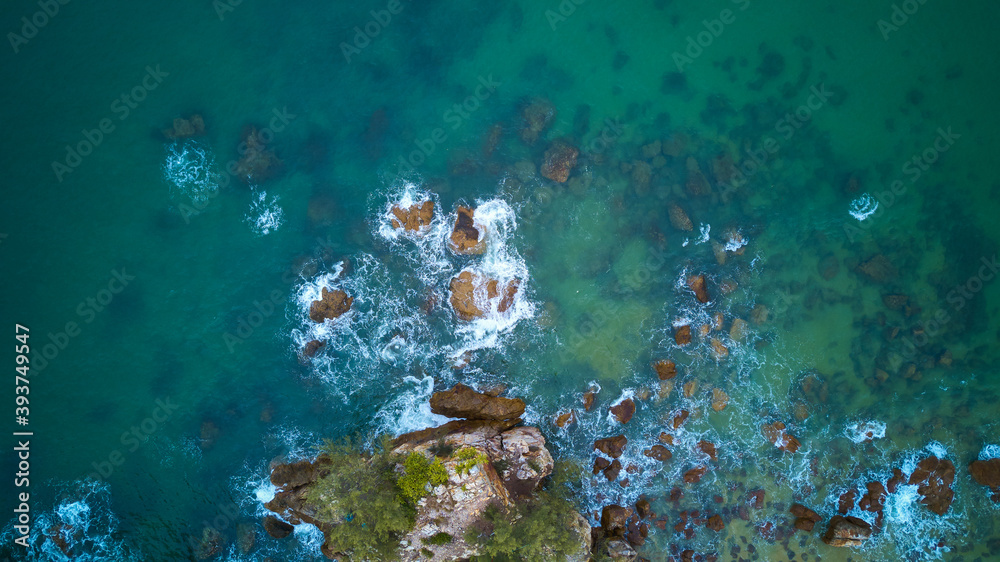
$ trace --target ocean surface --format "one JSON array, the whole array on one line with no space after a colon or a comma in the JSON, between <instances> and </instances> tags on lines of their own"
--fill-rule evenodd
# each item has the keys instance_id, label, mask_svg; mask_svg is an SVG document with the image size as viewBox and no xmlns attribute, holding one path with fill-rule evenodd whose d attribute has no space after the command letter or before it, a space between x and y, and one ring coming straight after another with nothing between
<instances>
[{"instance_id":1,"label":"ocean surface","mask_svg":"<svg viewBox=\"0 0 1000 562\"><path fill-rule=\"evenodd\" d=\"M969 461L1000 456L1000 282L995 281L1000 227L1000 123L995 1L819 1L797 4L761 0L468 2L385 0L334 3L231 0L155 3L10 0L3 7L3 203L0 207L0 316L9 335L1 360L14 370L17 323L30 329L29 421L18 425L13 379L2 389L9 432L30 431L30 486L16 486L18 436L7 436L0 458L4 523L0 556L19 560L131 560L191 560L214 530L223 537L211 560L322 560L319 532L302 524L290 539L272 540L261 528L271 460L308 457L323 438L396 434L444 422L426 406L431 392L462 382L482 389L502 385L529 404L525 422L541 427L556 457L579 463L579 509L592 520L603 505L649 498L656 513L670 517L664 531L653 526L641 555L657 562L688 548L726 560L990 560L1000 556L1000 507L967 473ZM945 516L934 515L907 485L888 498L883 527L861 550L833 549L819 540L822 529L783 536L795 500L833 516L841 494L932 454L955 463L955 501ZM460 322L448 306L449 280L465 268L521 285L511 310ZM473 206L489 240L484 256L455 256L445 244L459 204ZM591 474L594 438L627 434L628 486ZM390 226L391 205L435 200L435 221L422 237L399 233ZM340 287L356 299L351 313L324 327L309 321L308 309L323 287ZM280 161L268 174L239 174L240 144L252 126ZM538 174L546 150L558 138L580 148L580 160L565 184ZM538 98L550 101L556 117L534 144L521 140L522 110ZM674 532L681 510L727 513L725 531ZM664 464L642 455L683 408L691 413ZM778 421L803 444L793 455L765 440L761 425ZM28 549L16 544L17 493L30 492L31 531ZM197 113L204 120L204 134L170 140L162 131ZM623 427L608 412L609 406L629 396L637 403L636 416ZM685 280L705 274L711 302L699 304ZM661 386L652 363L675 360L678 377ZM765 490L764 507L736 516L753 490ZM683 484L681 474L704 463L712 468L700 483ZM692 161L707 178L705 195L691 194ZM671 204L687 212L692 231L671 227ZM692 325L693 343L675 344L674 326ZM300 354L313 338L328 344L312 361ZM719 460L709 462L696 443L714 442ZM714 388L730 397L722 412L711 408ZM553 419L573 409L576 422L559 429ZM594 408L584 412L582 395L599 388Z\"/></svg>"}]
</instances>

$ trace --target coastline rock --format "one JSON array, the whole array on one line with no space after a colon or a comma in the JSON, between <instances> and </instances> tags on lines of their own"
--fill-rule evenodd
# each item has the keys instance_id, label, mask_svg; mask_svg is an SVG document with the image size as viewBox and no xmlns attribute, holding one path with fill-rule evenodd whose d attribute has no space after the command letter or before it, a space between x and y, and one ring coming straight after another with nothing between
<instances>
[{"instance_id":1,"label":"coastline rock","mask_svg":"<svg viewBox=\"0 0 1000 562\"><path fill-rule=\"evenodd\" d=\"M474 217L475 209L459 206L457 210L457 217L449 241L449 246L454 253L462 255L473 255L484 254L486 247L485 234L482 226L475 223Z\"/></svg>"},{"instance_id":2,"label":"coastline rock","mask_svg":"<svg viewBox=\"0 0 1000 562\"><path fill-rule=\"evenodd\" d=\"M794 522L795 528L803 531L810 532L813 530L815 524L823 518L814 511L801 504L796 503L791 506L790 511L796 518Z\"/></svg>"},{"instance_id":3,"label":"coastline rock","mask_svg":"<svg viewBox=\"0 0 1000 562\"><path fill-rule=\"evenodd\" d=\"M684 473L683 478L684 482L689 483L698 483L701 479L708 471L707 467L701 466L691 469Z\"/></svg>"},{"instance_id":4,"label":"coastline rock","mask_svg":"<svg viewBox=\"0 0 1000 562\"><path fill-rule=\"evenodd\" d=\"M563 428L570 424L574 423L576 420L575 414L575 410L570 410L570 411L558 415L555 420L555 425L560 428Z\"/></svg>"},{"instance_id":5,"label":"coastline rock","mask_svg":"<svg viewBox=\"0 0 1000 562\"><path fill-rule=\"evenodd\" d=\"M541 175L546 178L559 183L563 183L568 180L571 170L575 167L579 153L578 149L562 141L555 141L545 153L543 163L541 167Z\"/></svg>"},{"instance_id":6,"label":"coastline rock","mask_svg":"<svg viewBox=\"0 0 1000 562\"><path fill-rule=\"evenodd\" d=\"M294 530L293 526L272 515L267 515L263 521L263 525L266 532L272 537L278 539L282 539L290 535Z\"/></svg>"},{"instance_id":7,"label":"coastline rock","mask_svg":"<svg viewBox=\"0 0 1000 562\"><path fill-rule=\"evenodd\" d=\"M698 449L702 452L709 456L713 462L717 461L717 451L716 446L711 442L706 440L702 440L697 443Z\"/></svg>"},{"instance_id":8,"label":"coastline rock","mask_svg":"<svg viewBox=\"0 0 1000 562\"><path fill-rule=\"evenodd\" d=\"M594 440L594 450L600 451L606 455L613 458L617 458L621 456L627 444L627 439L623 434L611 437Z\"/></svg>"},{"instance_id":9,"label":"coastline rock","mask_svg":"<svg viewBox=\"0 0 1000 562\"><path fill-rule=\"evenodd\" d=\"M679 345L688 345L691 341L691 329L690 325L683 325L679 326L674 326L674 334L675 342Z\"/></svg>"},{"instance_id":10,"label":"coastline rock","mask_svg":"<svg viewBox=\"0 0 1000 562\"><path fill-rule=\"evenodd\" d=\"M762 431L765 437L774 445L783 451L790 453L794 453L800 448L800 442L793 436L784 430L786 427L784 423L778 421L770 424L766 424L762 426Z\"/></svg>"},{"instance_id":11,"label":"coastline rock","mask_svg":"<svg viewBox=\"0 0 1000 562\"><path fill-rule=\"evenodd\" d=\"M304 347L302 352L305 357L312 358L320 351L325 347L325 343L318 340L310 340Z\"/></svg>"},{"instance_id":12,"label":"coastline rock","mask_svg":"<svg viewBox=\"0 0 1000 562\"><path fill-rule=\"evenodd\" d=\"M849 516L836 515L830 520L828 528L822 539L824 543L834 547L854 547L861 546L871 535L872 530L870 525L863 520Z\"/></svg>"},{"instance_id":13,"label":"coastline rock","mask_svg":"<svg viewBox=\"0 0 1000 562\"><path fill-rule=\"evenodd\" d=\"M162 131L163 135L169 140L188 138L204 134L205 130L204 120L200 114L193 114L188 119L180 118L174 118L171 129L166 129Z\"/></svg>"},{"instance_id":14,"label":"coastline rock","mask_svg":"<svg viewBox=\"0 0 1000 562\"><path fill-rule=\"evenodd\" d=\"M610 412L620 423L625 424L631 419L635 412L635 404L632 398L628 398L612 406L609 410Z\"/></svg>"},{"instance_id":15,"label":"coastline rock","mask_svg":"<svg viewBox=\"0 0 1000 562\"><path fill-rule=\"evenodd\" d=\"M459 319L467 322L485 316L489 309L489 301L501 295L498 281L468 270L464 270L456 277L452 278L449 286L450 294L449 302ZM501 299L497 307L497 313L504 313L513 305L521 280L513 279L504 285Z\"/></svg>"},{"instance_id":16,"label":"coastline rock","mask_svg":"<svg viewBox=\"0 0 1000 562\"><path fill-rule=\"evenodd\" d=\"M1000 458L992 458L994 459L972 461L969 466L969 471L974 480L979 484L988 487L992 493L991 500L994 502L1000 502Z\"/></svg>"},{"instance_id":17,"label":"coastline rock","mask_svg":"<svg viewBox=\"0 0 1000 562\"><path fill-rule=\"evenodd\" d=\"M688 410L680 410L680 412L673 418L672 425L674 429L679 429L684 423L688 418L690 414Z\"/></svg>"},{"instance_id":18,"label":"coastline rock","mask_svg":"<svg viewBox=\"0 0 1000 562\"><path fill-rule=\"evenodd\" d=\"M520 399L513 399L491 396L478 392L460 382L449 390L434 393L430 399L430 408L433 413L452 418L460 418L472 420L504 421L517 419L525 413L525 403Z\"/></svg>"},{"instance_id":19,"label":"coastline rock","mask_svg":"<svg viewBox=\"0 0 1000 562\"><path fill-rule=\"evenodd\" d=\"M719 361L727 357L729 353L728 349L722 342L719 338L714 337L710 339L710 343L712 348L712 354L715 360Z\"/></svg>"},{"instance_id":20,"label":"coastline rock","mask_svg":"<svg viewBox=\"0 0 1000 562\"><path fill-rule=\"evenodd\" d=\"M390 209L395 218L391 220L391 224L394 229L402 228L409 232L418 232L430 225L433 220L434 212L434 203L431 199L421 203L415 204L405 209L395 205Z\"/></svg>"},{"instance_id":21,"label":"coastline rock","mask_svg":"<svg viewBox=\"0 0 1000 562\"><path fill-rule=\"evenodd\" d=\"M721 515L717 514L708 518L705 524L707 528L717 532L721 532L725 528L725 524L723 520Z\"/></svg>"},{"instance_id":22,"label":"coastline rock","mask_svg":"<svg viewBox=\"0 0 1000 562\"><path fill-rule=\"evenodd\" d=\"M739 318L735 318L731 326L729 334L731 339L738 342L743 341L747 335L749 330L747 322Z\"/></svg>"},{"instance_id":23,"label":"coastline rock","mask_svg":"<svg viewBox=\"0 0 1000 562\"><path fill-rule=\"evenodd\" d=\"M328 319L332 320L337 318L349 311L353 303L353 297L349 297L344 291L337 289L331 291L324 287L321 292L321 299L312 302L310 307L309 316L311 320L317 323L322 323Z\"/></svg>"},{"instance_id":24,"label":"coastline rock","mask_svg":"<svg viewBox=\"0 0 1000 562\"><path fill-rule=\"evenodd\" d=\"M689 232L693 230L693 224L686 212L678 204L671 203L668 208L668 216L671 226L677 230Z\"/></svg>"},{"instance_id":25,"label":"coastline rock","mask_svg":"<svg viewBox=\"0 0 1000 562\"><path fill-rule=\"evenodd\" d=\"M643 451L643 455L661 462L666 462L672 458L672 453L667 448L660 444L656 444L649 449Z\"/></svg>"},{"instance_id":26,"label":"coastline rock","mask_svg":"<svg viewBox=\"0 0 1000 562\"><path fill-rule=\"evenodd\" d=\"M694 292L697 299L700 303L708 303L710 300L706 287L706 280L704 275L694 275L688 277L686 282L689 288Z\"/></svg>"},{"instance_id":27,"label":"coastline rock","mask_svg":"<svg viewBox=\"0 0 1000 562\"><path fill-rule=\"evenodd\" d=\"M544 98L535 98L524 105L521 113L523 122L520 134L522 141L529 145L534 144L537 140L541 133L548 129L555 117L556 113L556 109L550 101Z\"/></svg>"},{"instance_id":28,"label":"coastline rock","mask_svg":"<svg viewBox=\"0 0 1000 562\"><path fill-rule=\"evenodd\" d=\"M926 505L930 510L938 515L944 515L948 510L954 498L954 492L951 488L955 474L954 465L948 460L944 460L931 456L920 461L910 477L908 485L918 485L918 493L922 496L920 503Z\"/></svg>"},{"instance_id":29,"label":"coastline rock","mask_svg":"<svg viewBox=\"0 0 1000 562\"><path fill-rule=\"evenodd\" d=\"M713 389L713 393L711 405L714 411L719 412L723 410L728 405L729 397L724 391L718 388Z\"/></svg>"},{"instance_id":30,"label":"coastline rock","mask_svg":"<svg viewBox=\"0 0 1000 562\"><path fill-rule=\"evenodd\" d=\"M657 374L659 380L669 380L675 378L677 374L676 364L672 361L668 360L662 360L657 362L653 365L654 369Z\"/></svg>"}]
</instances>

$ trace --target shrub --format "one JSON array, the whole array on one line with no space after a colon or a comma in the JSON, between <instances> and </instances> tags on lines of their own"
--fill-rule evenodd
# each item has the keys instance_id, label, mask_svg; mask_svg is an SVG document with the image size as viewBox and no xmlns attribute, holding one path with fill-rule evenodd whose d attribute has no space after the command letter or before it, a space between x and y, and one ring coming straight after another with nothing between
<instances>
[{"instance_id":1,"label":"shrub","mask_svg":"<svg viewBox=\"0 0 1000 562\"><path fill-rule=\"evenodd\" d=\"M422 538L421 542L426 545L434 545L439 546L444 545L450 543L453 539L452 535L445 532L440 532L430 537Z\"/></svg>"},{"instance_id":2,"label":"shrub","mask_svg":"<svg viewBox=\"0 0 1000 562\"><path fill-rule=\"evenodd\" d=\"M327 441L322 452L330 461L330 473L316 482L307 492L306 501L316 509L316 519L332 525L328 533L328 545L333 551L345 553L358 560L370 559L391 560L396 559L399 540L414 527L415 509L400 499L401 491L396 480L394 470L397 459L390 454L387 437L382 439L372 455L365 455L348 440L337 442Z\"/></svg>"},{"instance_id":3,"label":"shrub","mask_svg":"<svg viewBox=\"0 0 1000 562\"><path fill-rule=\"evenodd\" d=\"M430 452L437 457L446 458L450 457L454 452L454 446L443 439L440 439L433 445L429 449Z\"/></svg>"},{"instance_id":4,"label":"shrub","mask_svg":"<svg viewBox=\"0 0 1000 562\"><path fill-rule=\"evenodd\" d=\"M404 463L404 473L397 482L404 498L414 506L422 497L428 493L426 487L429 482L434 487L447 483L448 479L447 470L438 458L434 458L433 462L428 460L423 454L415 451L409 454Z\"/></svg>"},{"instance_id":5,"label":"shrub","mask_svg":"<svg viewBox=\"0 0 1000 562\"><path fill-rule=\"evenodd\" d=\"M455 458L460 461L456 466L455 470L460 475L467 473L475 466L489 461L488 456L484 453L479 452L478 450L472 447L465 447L456 453Z\"/></svg>"},{"instance_id":6,"label":"shrub","mask_svg":"<svg viewBox=\"0 0 1000 562\"><path fill-rule=\"evenodd\" d=\"M421 553L424 557L429 558L433 558L434 556L434 552L426 548L421 548Z\"/></svg>"}]
</instances>

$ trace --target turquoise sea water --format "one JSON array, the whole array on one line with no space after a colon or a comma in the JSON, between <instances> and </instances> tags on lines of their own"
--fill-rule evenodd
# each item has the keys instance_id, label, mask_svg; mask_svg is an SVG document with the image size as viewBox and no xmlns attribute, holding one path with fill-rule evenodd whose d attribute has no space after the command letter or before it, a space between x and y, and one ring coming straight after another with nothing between
<instances>
[{"instance_id":1,"label":"turquoise sea water","mask_svg":"<svg viewBox=\"0 0 1000 562\"><path fill-rule=\"evenodd\" d=\"M0 20L10 47L3 50L4 205L0 206L0 312L10 333L17 322L30 328L31 548L13 545L15 437L0 457L6 527L0 552L16 560L64 559L47 533L58 524L74 526L77 559L191 560L206 527L222 531L218 560L320 560L318 533L302 528L284 542L269 538L259 525L270 460L306 456L323 437L408 431L439 422L424 405L431 392L461 381L482 388L502 383L529 404L526 422L541 426L556 456L581 463L582 513L646 496L669 521L665 531L653 527L642 556L663 561L679 550L765 560L984 560L1000 555L1000 510L964 469L972 459L997 454L999 290L991 269L1000 239L996 87L1000 82L991 30L999 9L990 2L816 2L799 7L761 0L495 3L380 1L335 5L312 2L65 3L50 17L37 16L38 2L7 2ZM861 552L831 549L813 531L771 541L756 529L767 522L788 525L787 505L798 500L829 517L840 494L930 453L943 455L956 464L955 501L945 518L933 515L905 491L890 497L883 530ZM523 281L514 310L502 318L462 324L447 307L448 281L465 267ZM274 177L250 185L224 170L248 126L273 131L271 146L283 163ZM456 257L443 243L459 203L477 205L490 224L489 250L483 258ZM432 233L418 241L390 233L387 207L405 197L433 197L440 211ZM672 530L679 510L735 511L751 489L766 489L766 507L689 538ZM623 432L630 438L628 487L590 476L592 440ZM349 320L319 334L306 316L314 294L333 283L357 298ZM582 148L581 160L567 184L556 184L536 174L549 142L560 137ZM530 147L519 139L520 107L536 96L549 99L558 113L551 129ZM696 328L723 314L728 357L716 360L707 336L678 348L671 325L686 318ZM681 408L693 412L665 464L641 456ZM779 452L762 437L760 424L783 421L804 445L795 455ZM705 461L693 447L702 438L716 443L720 458L700 484L683 485L680 475ZM203 115L205 135L172 142L161 134L176 116ZM712 183L713 195L693 198L684 187L691 155ZM727 188L711 170L720 153L745 171L745 180ZM606 409L624 395L638 398L637 416L621 428ZM881 253L894 269L879 283L857 272L857 265ZM649 365L662 358L677 361L680 375L667 393ZM699 306L683 279L705 273L712 302ZM313 362L299 362L301 344L320 335L329 348ZM695 230L677 232L667 218L671 202L687 210ZM257 540L247 555L235 543L237 525L253 525ZM855 443L856 425L884 426L884 438ZM734 318L749 321L748 338L736 342L726 334ZM738 242L747 244L720 264L711 245ZM482 148L495 123L503 128L499 146L487 157ZM601 388L594 410L582 412L581 395L592 386ZM725 411L710 408L713 387L730 395ZM579 420L560 430L552 419L572 408ZM882 299L906 294L909 309L891 310ZM680 147L657 161L643 146ZM3 390L14 432L14 384ZM652 166L648 183L633 172L638 161ZM451 368L465 350L473 352L467 369ZM665 499L676 485L686 492L679 504ZM33 35L21 17L45 22Z\"/></svg>"}]
</instances>

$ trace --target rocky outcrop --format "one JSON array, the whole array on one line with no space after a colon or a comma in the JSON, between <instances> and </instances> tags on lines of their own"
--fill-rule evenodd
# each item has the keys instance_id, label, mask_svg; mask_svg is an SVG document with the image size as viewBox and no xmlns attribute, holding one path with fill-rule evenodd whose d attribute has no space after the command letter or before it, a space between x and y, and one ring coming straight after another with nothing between
<instances>
[{"instance_id":1,"label":"rocky outcrop","mask_svg":"<svg viewBox=\"0 0 1000 562\"><path fill-rule=\"evenodd\" d=\"M872 530L870 525L863 520L849 516L836 515L831 519L827 530L821 539L827 544L834 547L857 547L862 545L871 536Z\"/></svg>"},{"instance_id":2,"label":"rocky outcrop","mask_svg":"<svg viewBox=\"0 0 1000 562\"><path fill-rule=\"evenodd\" d=\"M973 461L969 466L969 471L974 480L979 484L988 487L992 493L991 500L994 502L1000 502L1000 458L993 458L993 459Z\"/></svg>"},{"instance_id":3,"label":"rocky outcrop","mask_svg":"<svg viewBox=\"0 0 1000 562\"><path fill-rule=\"evenodd\" d=\"M473 420L483 420L502 421L519 419L525 412L525 403L520 399L512 399L492 396L478 392L460 382L449 390L435 393L430 400L431 412L451 418L461 418Z\"/></svg>"},{"instance_id":4,"label":"rocky outcrop","mask_svg":"<svg viewBox=\"0 0 1000 562\"><path fill-rule=\"evenodd\" d=\"M635 404L633 398L627 398L612 406L611 405L610 412L618 421L620 423L624 424L630 421L636 410Z\"/></svg>"},{"instance_id":5,"label":"rocky outcrop","mask_svg":"<svg viewBox=\"0 0 1000 562\"><path fill-rule=\"evenodd\" d=\"M447 475L446 482L438 485L427 484L426 495L417 502L414 527L401 538L397 553L401 561L468 559L479 554L477 544L466 541L468 531L480 528L487 507L511 508L532 497L541 480L553 473L554 461L546 446L545 438L537 428L517 425L524 408L523 401L487 396L460 384L450 390L432 395L432 411L469 418L450 422L441 426L401 435L390 443L392 458L403 460L414 453L439 460ZM270 535L281 538L291 532L291 525L303 522L313 524L326 534L343 521L321 521L317 519L318 510L306 501L309 488L329 473L330 458L322 456L315 459L272 466L271 479L278 491L266 507L279 516L266 518L263 525ZM575 562L584 562L589 559L593 540L590 525L577 513L567 527L572 536L579 538L578 555L568 558ZM338 556L328 542L321 549L330 559Z\"/></svg>"},{"instance_id":6,"label":"rocky outcrop","mask_svg":"<svg viewBox=\"0 0 1000 562\"><path fill-rule=\"evenodd\" d=\"M460 206L457 210L457 217L449 241L449 246L454 253L465 255L476 255L484 253L486 248L485 229L476 223L474 217L474 209Z\"/></svg>"},{"instance_id":7,"label":"rocky outcrop","mask_svg":"<svg viewBox=\"0 0 1000 562\"><path fill-rule=\"evenodd\" d=\"M909 478L908 485L918 485L918 492L921 496L921 503L925 505L933 512L939 515L944 515L948 510L954 498L954 493L951 486L954 481L955 473L954 465L951 461L940 459L934 456L930 456L920 461Z\"/></svg>"},{"instance_id":8,"label":"rocky outcrop","mask_svg":"<svg viewBox=\"0 0 1000 562\"><path fill-rule=\"evenodd\" d=\"M783 451L790 453L794 453L801 447L800 443L796 438L786 431L786 427L783 422L778 421L762 426L762 432L769 442Z\"/></svg>"},{"instance_id":9,"label":"rocky outcrop","mask_svg":"<svg viewBox=\"0 0 1000 562\"><path fill-rule=\"evenodd\" d=\"M710 300L706 287L706 280L704 275L692 275L687 278L687 285L695 293L697 300L701 303L708 303Z\"/></svg>"},{"instance_id":10,"label":"rocky outcrop","mask_svg":"<svg viewBox=\"0 0 1000 562\"><path fill-rule=\"evenodd\" d=\"M331 290L324 287L321 292L321 299L312 302L310 307L309 316L311 320L317 323L322 323L328 319L334 320L349 311L353 303L353 297L349 297L345 292L339 289Z\"/></svg>"},{"instance_id":11,"label":"rocky outcrop","mask_svg":"<svg viewBox=\"0 0 1000 562\"><path fill-rule=\"evenodd\" d=\"M627 444L627 438L623 435L617 435L619 436L610 437L596 440L594 444L594 449L600 451L606 455L613 458L617 458L621 456Z\"/></svg>"},{"instance_id":12,"label":"rocky outcrop","mask_svg":"<svg viewBox=\"0 0 1000 562\"><path fill-rule=\"evenodd\" d=\"M426 227L433 221L434 211L434 203L431 199L421 203L412 205L405 208L395 205L391 208L391 212L394 217L391 221L391 225L395 229L403 228L407 232L419 232Z\"/></svg>"},{"instance_id":13,"label":"rocky outcrop","mask_svg":"<svg viewBox=\"0 0 1000 562\"><path fill-rule=\"evenodd\" d=\"M468 270L463 270L458 276L452 279L449 286L451 294L449 302L458 317L464 321L471 321L475 319L484 317L490 309L490 301L499 297L497 312L502 314L513 306L520 284L520 280L516 279L511 280L503 286L502 293L498 281Z\"/></svg>"}]
</instances>

